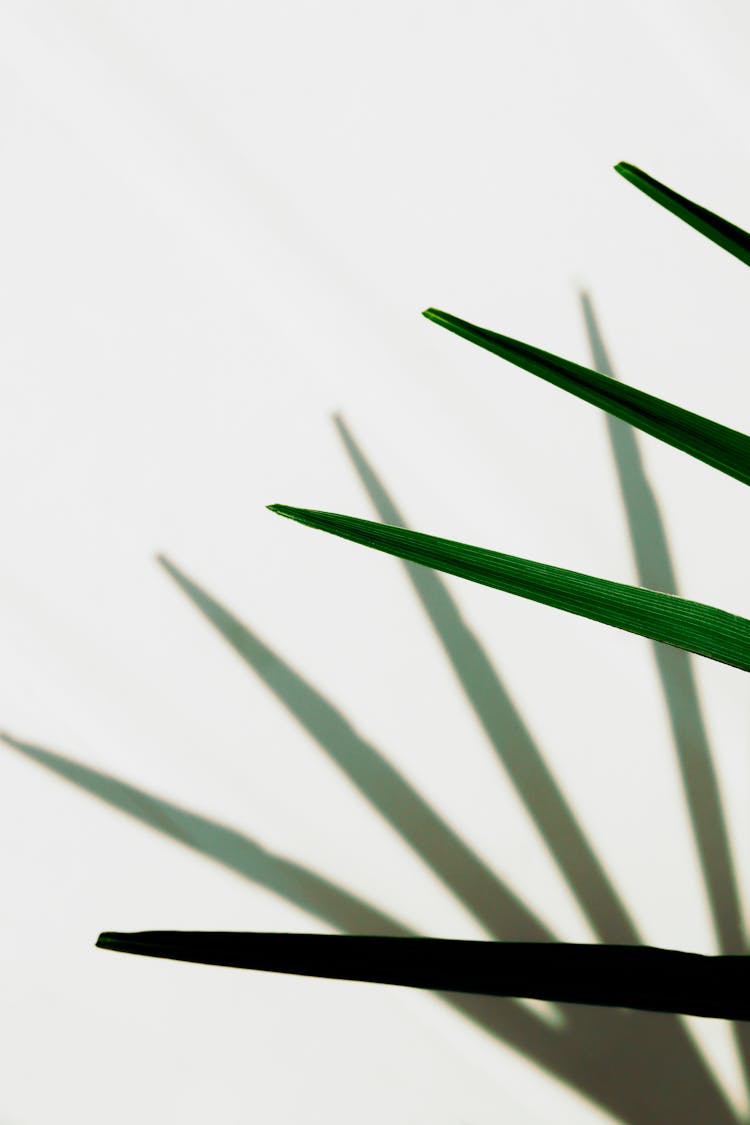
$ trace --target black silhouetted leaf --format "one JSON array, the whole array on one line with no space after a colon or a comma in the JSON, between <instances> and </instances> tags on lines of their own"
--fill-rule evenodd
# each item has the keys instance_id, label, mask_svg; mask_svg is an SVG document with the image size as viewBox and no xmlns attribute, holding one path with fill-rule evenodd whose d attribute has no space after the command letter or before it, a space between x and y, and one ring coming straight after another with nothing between
<instances>
[{"instance_id":1,"label":"black silhouetted leaf","mask_svg":"<svg viewBox=\"0 0 750 1125\"><path fill-rule=\"evenodd\" d=\"M738 1020L750 1019L750 959L743 957L713 957L643 946L590 945L558 943L500 943L412 937L405 938L306 934L148 931L130 934L102 933L96 943L101 948L181 961L333 979L350 980L435 990L669 1012Z\"/></svg>"},{"instance_id":2,"label":"black silhouetted leaf","mask_svg":"<svg viewBox=\"0 0 750 1125\"><path fill-rule=\"evenodd\" d=\"M750 621L722 610L671 595L624 584L450 540L340 514L272 504L270 510L285 517L394 556L570 612L750 671Z\"/></svg>"},{"instance_id":3,"label":"black silhouetted leaf","mask_svg":"<svg viewBox=\"0 0 750 1125\"><path fill-rule=\"evenodd\" d=\"M612 378L533 346L478 326L446 312L431 308L424 311L423 316L525 370L565 390L746 484L750 484L750 437Z\"/></svg>"},{"instance_id":4,"label":"black silhouetted leaf","mask_svg":"<svg viewBox=\"0 0 750 1125\"><path fill-rule=\"evenodd\" d=\"M744 263L750 266L750 233L681 195L630 163L620 162L614 168L618 173L651 198Z\"/></svg>"}]
</instances>

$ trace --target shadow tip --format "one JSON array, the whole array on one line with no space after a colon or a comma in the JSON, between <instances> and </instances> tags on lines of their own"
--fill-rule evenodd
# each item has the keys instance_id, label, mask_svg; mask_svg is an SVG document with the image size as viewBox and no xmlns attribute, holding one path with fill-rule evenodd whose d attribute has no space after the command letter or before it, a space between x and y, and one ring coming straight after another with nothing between
<instances>
[{"instance_id":1,"label":"shadow tip","mask_svg":"<svg viewBox=\"0 0 750 1125\"><path fill-rule=\"evenodd\" d=\"M343 414L339 411L331 413L331 420L338 433L345 441L350 438L349 429Z\"/></svg>"},{"instance_id":2,"label":"shadow tip","mask_svg":"<svg viewBox=\"0 0 750 1125\"><path fill-rule=\"evenodd\" d=\"M12 733L6 730L0 730L0 741L12 748L17 749L22 749L22 744L19 739L15 737Z\"/></svg>"},{"instance_id":3,"label":"shadow tip","mask_svg":"<svg viewBox=\"0 0 750 1125\"><path fill-rule=\"evenodd\" d=\"M172 562L168 556L162 553L157 553L154 557L155 562L172 578L178 581L184 577L178 567Z\"/></svg>"}]
</instances>

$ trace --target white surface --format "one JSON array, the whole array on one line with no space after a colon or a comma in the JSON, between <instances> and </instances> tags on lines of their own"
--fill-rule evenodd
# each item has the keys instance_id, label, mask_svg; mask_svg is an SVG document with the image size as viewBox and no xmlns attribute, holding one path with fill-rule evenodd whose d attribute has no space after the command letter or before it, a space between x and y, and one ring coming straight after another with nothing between
<instances>
[{"instance_id":1,"label":"white surface","mask_svg":"<svg viewBox=\"0 0 750 1125\"><path fill-rule=\"evenodd\" d=\"M750 22L741 2L378 4L285 4L6 0L0 9L0 365L2 385L0 612L1 726L13 733L236 829L352 890L426 934L482 937L484 930L374 811L153 562L162 550L309 679L387 756L564 940L594 939L463 697L398 563L274 518L263 506L273 501L373 515L329 419L339 409L414 527L623 580L635 579L603 416L423 321L419 310L433 304L580 361L590 359L575 289L589 286L619 375L657 394L746 430L750 424L747 335L750 272L653 204L610 170L624 158L749 228L750 166L745 144ZM2 748L0 791L3 1125L148 1121L381 1122L601 1122L607 1115L425 994L121 958L92 948L100 929L320 929L317 920ZM651 653L647 642L483 589L451 581L450 588L489 652L648 942L712 952L715 946ZM740 485L645 437L640 444L662 503L683 594L750 615L746 494ZM741 879L749 886L747 683L738 671L695 660ZM735 1104L745 1103L728 1027L696 1020L693 1025Z\"/></svg>"}]
</instances>

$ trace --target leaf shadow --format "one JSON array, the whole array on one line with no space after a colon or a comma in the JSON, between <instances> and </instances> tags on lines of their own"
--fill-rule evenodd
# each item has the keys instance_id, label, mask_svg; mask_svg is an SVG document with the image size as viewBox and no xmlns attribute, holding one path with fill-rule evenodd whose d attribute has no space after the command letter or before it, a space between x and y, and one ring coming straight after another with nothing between
<instances>
[{"instance_id":1,"label":"leaf shadow","mask_svg":"<svg viewBox=\"0 0 750 1125\"><path fill-rule=\"evenodd\" d=\"M690 654L666 644L651 642L671 728L682 783L714 925L722 953L743 954L747 946L729 836ZM606 421L640 586L675 595L679 592L664 522L656 496L646 472L635 431L622 421L607 414ZM580 294L594 364L600 373L616 378L602 338L589 294Z\"/></svg>"},{"instance_id":2,"label":"leaf shadow","mask_svg":"<svg viewBox=\"0 0 750 1125\"><path fill-rule=\"evenodd\" d=\"M632 921L553 774L476 633L469 627L445 582L434 570L407 562L402 564L467 699L513 784L520 799L601 942L614 944L639 944L641 940ZM340 415L333 419L352 463L377 513L386 524L407 527L401 514Z\"/></svg>"},{"instance_id":3,"label":"leaf shadow","mask_svg":"<svg viewBox=\"0 0 750 1125\"><path fill-rule=\"evenodd\" d=\"M374 906L303 865L268 850L250 836L159 797L124 781L70 758L2 732L0 738L5 744L62 778L163 835L176 841L264 888L319 919L343 929L389 936L406 936L410 930Z\"/></svg>"},{"instance_id":4,"label":"leaf shadow","mask_svg":"<svg viewBox=\"0 0 750 1125\"><path fill-rule=\"evenodd\" d=\"M441 998L496 1037L617 1118L632 1125L663 1125L664 1121L731 1123L738 1119L680 1018L669 1015L561 1004L565 1025L555 1028L516 1001L444 992ZM497 940L554 941L555 936L513 889L492 870L339 709L255 633L163 556L159 561L179 587L379 813ZM601 940L621 945L640 942L634 923L477 635L471 630L444 582L430 570L402 563L462 689L561 872ZM408 936L412 931L376 906L299 863L274 854L247 835L175 805L67 757L6 735L4 741L24 756L161 833L218 862L343 932ZM705 853L704 871L713 889L721 932L728 938L739 934L731 897L726 894L726 862L710 811L722 813L717 791L702 802L699 782L706 774L707 739L701 740L690 723L692 752L681 751L696 819L714 824ZM351 460L373 504L386 522L403 523L397 508L342 420L336 425ZM674 727L685 725L685 684L692 684L694 707L701 716L687 656L683 668L661 672ZM634 490L633 446L625 461L629 493L622 484L629 519L640 525L649 514L641 486L639 505L627 503ZM596 326L589 303L587 321L591 333Z\"/></svg>"},{"instance_id":5,"label":"leaf shadow","mask_svg":"<svg viewBox=\"0 0 750 1125\"><path fill-rule=\"evenodd\" d=\"M669 722L681 781L711 918L721 954L744 954L748 949L735 866L716 773L690 654L668 645L651 642ZM644 464L635 429L615 417L606 414L606 423L639 584L644 587L678 596L679 590L666 529L660 506ZM590 294L579 293L593 364L600 373L617 378L603 339ZM746 1089L750 1088L750 1025L735 1022L733 1028L743 1068Z\"/></svg>"},{"instance_id":6,"label":"leaf shadow","mask_svg":"<svg viewBox=\"0 0 750 1125\"><path fill-rule=\"evenodd\" d=\"M373 744L362 737L343 713L256 634L162 555L160 563L192 602L269 688L290 713L385 820L495 937L510 939L512 928L514 940L544 941L553 939L551 933L486 865Z\"/></svg>"},{"instance_id":7,"label":"leaf shadow","mask_svg":"<svg viewBox=\"0 0 750 1125\"><path fill-rule=\"evenodd\" d=\"M454 993L436 993L444 1002L620 1120L638 1125L661 1125L674 1114L682 1121L732 1123L736 1120L723 1094L680 1022L670 1015L561 1004L569 1018L565 1029L554 1028L513 1000ZM301 864L273 853L245 834L162 799L124 781L58 753L2 733L0 740L23 756L152 829L217 862L343 932L390 936L414 936L410 929L374 905ZM675 1088L673 1074L681 1073L680 1084ZM614 1053L619 1066L611 1066Z\"/></svg>"}]
</instances>

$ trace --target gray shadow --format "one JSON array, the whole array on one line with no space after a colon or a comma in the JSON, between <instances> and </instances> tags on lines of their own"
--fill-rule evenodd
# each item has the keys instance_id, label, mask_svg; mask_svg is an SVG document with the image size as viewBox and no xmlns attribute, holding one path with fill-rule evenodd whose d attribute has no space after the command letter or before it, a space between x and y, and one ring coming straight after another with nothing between
<instances>
[{"instance_id":1,"label":"gray shadow","mask_svg":"<svg viewBox=\"0 0 750 1125\"><path fill-rule=\"evenodd\" d=\"M680 1023L671 1016L583 1006L561 1005L569 1017L565 1030L548 1026L516 1001L454 993L437 993L443 1001L622 1121L638 1125L664 1125L664 1121L724 1125L736 1122L723 1094ZM153 829L218 862L340 930L406 937L414 932L375 907L301 865L272 854L245 835L61 755L3 734L2 741L22 755Z\"/></svg>"},{"instance_id":2,"label":"gray shadow","mask_svg":"<svg viewBox=\"0 0 750 1125\"><path fill-rule=\"evenodd\" d=\"M721 952L728 954L743 954L747 949L740 900L718 783L689 654L673 647L653 642L653 648L673 736L679 769L701 865L703 879ZM679 594L665 527L656 497L644 467L635 430L620 420L607 414L606 420L640 586L671 594ZM584 293L581 297L593 362L598 372L616 378L604 345L589 295Z\"/></svg>"},{"instance_id":3,"label":"gray shadow","mask_svg":"<svg viewBox=\"0 0 750 1125\"><path fill-rule=\"evenodd\" d=\"M730 840L690 655L676 648L653 641L653 650L671 729L683 790L700 864L703 882L720 953L745 954L748 948ZM607 414L606 421L640 586L675 595L679 592L664 521L641 455L638 437L631 426ZM583 291L580 296L593 364L597 371L617 379L601 333L590 296ZM750 1091L750 1027L737 1023L734 1030L744 1065L746 1085Z\"/></svg>"},{"instance_id":4,"label":"gray shadow","mask_svg":"<svg viewBox=\"0 0 750 1125\"><path fill-rule=\"evenodd\" d=\"M641 944L639 934L523 719L476 634L465 621L446 584L433 570L407 562L403 564L416 594L449 661L458 682L525 807L600 941L611 944ZM386 524L407 527L403 517L341 417L334 418L335 423L349 457L377 513Z\"/></svg>"},{"instance_id":5,"label":"gray shadow","mask_svg":"<svg viewBox=\"0 0 750 1125\"><path fill-rule=\"evenodd\" d=\"M187 595L363 795L497 940L555 941L555 937L510 888L492 873L373 745L363 739L346 717L244 624L163 557L159 561ZM527 1025L518 1048L573 1084L585 1083L603 1105L624 1104L632 1107L624 1118L640 1125L650 1125L663 1118L649 1116L648 1097L612 1071L611 1058L615 1052L621 1072L627 1075L629 1064L644 1072L646 1053L674 1074L689 1069L700 1087L684 1101L680 1090L681 1118L688 1121L695 1106L711 1100L718 1088L702 1058L678 1020L668 1016L666 1021L646 1013L604 1013L592 1007L583 1014L580 1007L556 1005L564 1014L571 1038L539 1032L535 1022ZM476 1020L488 1011L497 1012L490 998L464 999ZM669 1103L674 1112L677 1094L670 1088ZM509 1029L503 1025L503 1037L516 1045ZM595 1074L590 1071L594 1057L599 1059ZM517 1020L512 1027L519 1037ZM658 1083L657 1071L650 1081Z\"/></svg>"},{"instance_id":6,"label":"gray shadow","mask_svg":"<svg viewBox=\"0 0 750 1125\"><path fill-rule=\"evenodd\" d=\"M207 857L320 919L346 931L379 934L383 936L407 936L410 931L395 920L368 903L307 868L267 850L247 835L164 800L130 784L64 756L2 733L0 739L15 750L81 789L134 818L143 824Z\"/></svg>"},{"instance_id":7,"label":"gray shadow","mask_svg":"<svg viewBox=\"0 0 750 1125\"><path fill-rule=\"evenodd\" d=\"M358 790L447 887L498 940L552 941L552 932L537 919L523 902L504 884L372 744L365 740L338 709L253 632L170 562L162 557L158 560L191 601L230 644Z\"/></svg>"},{"instance_id":8,"label":"gray shadow","mask_svg":"<svg viewBox=\"0 0 750 1125\"><path fill-rule=\"evenodd\" d=\"M640 944L642 939L532 736L475 632L466 623L444 580L432 570L407 562L403 564L416 594L438 638L462 690L548 848L595 932L603 942L613 944ZM652 574L674 581L666 540L656 503L642 469L634 433L628 425L607 415L616 455L624 452L623 463L630 468L637 459L643 487L636 489L634 473L624 473L629 485L629 499L646 493L652 504L627 507L631 531L635 521L641 545L652 562ZM703 736L709 771L711 764L688 654L664 645L655 645L661 669L673 669L669 699L673 725L698 731ZM406 521L340 415L333 420L349 457L377 514L388 525L407 527ZM595 362L607 362L588 299L584 297L584 308L596 346ZM734 1024L735 1034L744 1059L750 1058L750 1026ZM724 828L715 777L714 786L720 828ZM735 886L733 881L735 918L739 918ZM653 588L676 593L669 586L656 584ZM721 855L721 846L715 846L712 853ZM642 518L653 510L654 520ZM742 952L741 948L721 950L725 952ZM598 369L610 375L609 365ZM694 788L698 794L701 778ZM732 916L731 902L726 914ZM725 829L723 839L729 848Z\"/></svg>"}]
</instances>

